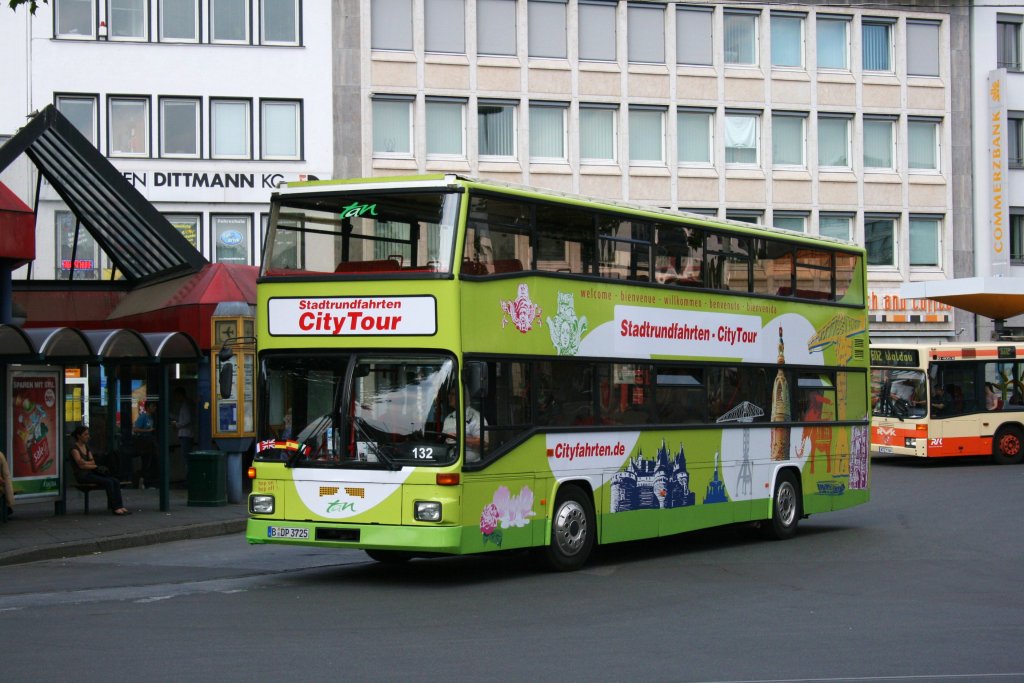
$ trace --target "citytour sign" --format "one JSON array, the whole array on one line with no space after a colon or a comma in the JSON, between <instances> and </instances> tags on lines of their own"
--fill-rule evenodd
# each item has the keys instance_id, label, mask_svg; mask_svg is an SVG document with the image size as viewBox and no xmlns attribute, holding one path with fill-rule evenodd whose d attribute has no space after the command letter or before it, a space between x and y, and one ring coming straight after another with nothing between
<instances>
[{"instance_id":1,"label":"citytour sign","mask_svg":"<svg viewBox=\"0 0 1024 683\"><path fill-rule=\"evenodd\" d=\"M990 160L988 176L989 190L990 274L994 276L1009 275L1009 212L1006 204L1009 179L1008 173L1007 142L1009 133L1006 101L1006 69L997 69L989 72L987 93L988 97L988 115L987 130Z\"/></svg>"}]
</instances>

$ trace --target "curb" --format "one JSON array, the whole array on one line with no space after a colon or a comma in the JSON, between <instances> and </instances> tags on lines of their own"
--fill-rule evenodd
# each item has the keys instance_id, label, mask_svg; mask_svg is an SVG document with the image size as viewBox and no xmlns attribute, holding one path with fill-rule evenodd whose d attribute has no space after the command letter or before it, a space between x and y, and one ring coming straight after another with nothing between
<instances>
[{"instance_id":1,"label":"curb","mask_svg":"<svg viewBox=\"0 0 1024 683\"><path fill-rule=\"evenodd\" d=\"M164 529L138 532L109 537L32 547L0 554L0 566L4 566L84 555L176 541L198 539L244 532L247 523L246 519L203 523Z\"/></svg>"}]
</instances>

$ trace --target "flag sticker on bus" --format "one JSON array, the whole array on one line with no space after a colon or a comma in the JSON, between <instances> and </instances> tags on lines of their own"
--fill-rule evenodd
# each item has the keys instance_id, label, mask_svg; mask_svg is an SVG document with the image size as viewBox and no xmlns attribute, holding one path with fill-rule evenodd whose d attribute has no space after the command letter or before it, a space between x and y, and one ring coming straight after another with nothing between
<instances>
[{"instance_id":1,"label":"flag sticker on bus","mask_svg":"<svg viewBox=\"0 0 1024 683\"><path fill-rule=\"evenodd\" d=\"M435 335L437 328L436 299L431 296L382 297L360 296L356 297L313 297L271 298L268 303L268 327L271 335L304 336L414 336Z\"/></svg>"}]
</instances>

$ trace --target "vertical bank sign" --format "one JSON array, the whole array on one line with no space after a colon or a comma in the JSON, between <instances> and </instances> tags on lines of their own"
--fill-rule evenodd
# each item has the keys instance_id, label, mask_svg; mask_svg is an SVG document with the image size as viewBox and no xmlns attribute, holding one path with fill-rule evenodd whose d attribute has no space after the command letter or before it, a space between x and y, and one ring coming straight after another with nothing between
<instances>
[{"instance_id":1,"label":"vertical bank sign","mask_svg":"<svg viewBox=\"0 0 1024 683\"><path fill-rule=\"evenodd\" d=\"M1006 92L1006 69L997 69L989 72L988 79L988 129L990 162L988 175L989 179L990 274L994 276L1009 274L1009 250L1008 246L1009 213L1006 203L1009 177L1008 178L1007 138L1009 131L1009 123L1007 119Z\"/></svg>"},{"instance_id":2,"label":"vertical bank sign","mask_svg":"<svg viewBox=\"0 0 1024 683\"><path fill-rule=\"evenodd\" d=\"M268 303L268 327L271 335L300 336L433 336L437 330L436 300L431 296L416 296L375 297L371 296L337 297L307 297L271 298Z\"/></svg>"}]
</instances>

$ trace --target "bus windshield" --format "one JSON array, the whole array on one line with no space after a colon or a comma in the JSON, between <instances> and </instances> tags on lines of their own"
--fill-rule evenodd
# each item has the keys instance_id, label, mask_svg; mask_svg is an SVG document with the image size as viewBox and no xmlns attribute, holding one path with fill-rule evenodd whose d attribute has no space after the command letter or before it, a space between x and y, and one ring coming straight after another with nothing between
<instances>
[{"instance_id":1,"label":"bus windshield","mask_svg":"<svg viewBox=\"0 0 1024 683\"><path fill-rule=\"evenodd\" d=\"M265 277L334 274L342 276L407 273L451 273L459 197L457 192L411 190L401 192L355 191L342 193L293 195L273 202L261 276Z\"/></svg>"},{"instance_id":2,"label":"bus windshield","mask_svg":"<svg viewBox=\"0 0 1024 683\"><path fill-rule=\"evenodd\" d=\"M918 418L925 417L927 413L927 385L925 371L916 369L872 369L872 414L879 417Z\"/></svg>"},{"instance_id":3,"label":"bus windshield","mask_svg":"<svg viewBox=\"0 0 1024 683\"><path fill-rule=\"evenodd\" d=\"M455 430L445 426L445 419L456 410L454 360L442 355L395 356L376 353L372 355L347 354L306 356L276 355L267 358L262 367L263 390L270 399L261 420L258 460L284 460L293 466L365 466L397 469L403 465L446 465L456 460Z\"/></svg>"}]
</instances>

